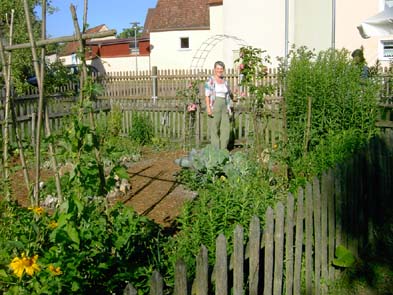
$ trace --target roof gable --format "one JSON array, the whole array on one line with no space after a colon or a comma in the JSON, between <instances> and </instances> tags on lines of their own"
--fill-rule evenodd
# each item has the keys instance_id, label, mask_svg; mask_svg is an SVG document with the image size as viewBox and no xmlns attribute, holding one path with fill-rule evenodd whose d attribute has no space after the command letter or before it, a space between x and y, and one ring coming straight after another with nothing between
<instances>
[{"instance_id":1,"label":"roof gable","mask_svg":"<svg viewBox=\"0 0 393 295\"><path fill-rule=\"evenodd\" d=\"M145 24L144 35L156 31L186 30L195 29L208 29L210 25L209 22L209 0L191 0L187 1L181 0L158 0L156 8L148 10L148 13L146 17Z\"/></svg>"}]
</instances>

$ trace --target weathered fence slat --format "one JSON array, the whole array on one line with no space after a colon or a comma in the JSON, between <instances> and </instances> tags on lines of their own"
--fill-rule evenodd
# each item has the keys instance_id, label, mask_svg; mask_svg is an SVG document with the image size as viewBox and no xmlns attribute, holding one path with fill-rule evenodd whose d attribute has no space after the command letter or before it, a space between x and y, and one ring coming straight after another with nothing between
<instances>
[{"instance_id":1,"label":"weathered fence slat","mask_svg":"<svg viewBox=\"0 0 393 295\"><path fill-rule=\"evenodd\" d=\"M286 212L285 230L286 234L285 243L285 285L286 295L293 295L293 271L294 259L293 255L294 243L294 198L292 194L289 194L287 199Z\"/></svg>"},{"instance_id":2,"label":"weathered fence slat","mask_svg":"<svg viewBox=\"0 0 393 295\"><path fill-rule=\"evenodd\" d=\"M203 245L202 245L199 253L196 260L196 275L193 286L193 293L197 295L207 295L208 293L208 253L207 248Z\"/></svg>"},{"instance_id":3,"label":"weathered fence slat","mask_svg":"<svg viewBox=\"0 0 393 295\"><path fill-rule=\"evenodd\" d=\"M215 268L215 295L228 295L228 271L227 250L226 239L224 234L220 234L216 240L216 260L214 270Z\"/></svg>"},{"instance_id":4,"label":"weathered fence slat","mask_svg":"<svg viewBox=\"0 0 393 295\"><path fill-rule=\"evenodd\" d=\"M181 260L178 260L175 266L175 278L174 295L187 295L188 290L187 285L187 279L186 266L183 260L179 259Z\"/></svg>"},{"instance_id":5,"label":"weathered fence slat","mask_svg":"<svg viewBox=\"0 0 393 295\"><path fill-rule=\"evenodd\" d=\"M273 290L273 295L282 295L283 268L284 248L284 217L285 213L283 204L280 201L275 208L275 214L274 237L274 267Z\"/></svg>"},{"instance_id":6,"label":"weathered fence slat","mask_svg":"<svg viewBox=\"0 0 393 295\"><path fill-rule=\"evenodd\" d=\"M244 270L244 240L243 242L244 236L243 227L237 225L234 231L233 253L232 258L233 256L233 295L243 295Z\"/></svg>"},{"instance_id":7,"label":"weathered fence slat","mask_svg":"<svg viewBox=\"0 0 393 295\"><path fill-rule=\"evenodd\" d=\"M331 282L334 278L334 268L332 264L334 258L335 250L335 214L334 209L335 211L334 204L334 184L333 169L329 169L327 173L327 179L329 191L328 192L328 248L328 278Z\"/></svg>"},{"instance_id":8,"label":"weathered fence slat","mask_svg":"<svg viewBox=\"0 0 393 295\"><path fill-rule=\"evenodd\" d=\"M131 283L128 283L125 288L123 292L123 295L138 295L138 294L137 290L133 287Z\"/></svg>"},{"instance_id":9,"label":"weathered fence slat","mask_svg":"<svg viewBox=\"0 0 393 295\"><path fill-rule=\"evenodd\" d=\"M301 188L298 193L296 211L296 226L295 251L294 274L294 282L293 291L294 289L293 295L301 295L301 274L302 258L303 250L302 252L303 240L303 230L304 208L303 202L304 194Z\"/></svg>"},{"instance_id":10,"label":"weathered fence slat","mask_svg":"<svg viewBox=\"0 0 393 295\"><path fill-rule=\"evenodd\" d=\"M274 247L273 246L274 222L274 218L273 209L270 207L268 207L265 214L265 230L263 234L263 237L265 245L265 253L264 257L265 261L264 266L264 295L268 295L272 294L273 286L273 258L274 260L273 251Z\"/></svg>"},{"instance_id":11,"label":"weathered fence slat","mask_svg":"<svg viewBox=\"0 0 393 295\"><path fill-rule=\"evenodd\" d=\"M321 264L321 249L322 245L321 240L321 206L320 187L319 180L316 176L313 180L313 205L314 217L314 221L315 243L314 241L315 249L315 255L314 276L314 280L315 284L314 293L316 295L320 294L320 286Z\"/></svg>"},{"instance_id":12,"label":"weathered fence slat","mask_svg":"<svg viewBox=\"0 0 393 295\"><path fill-rule=\"evenodd\" d=\"M163 279L161 275L158 271L153 271L151 279L151 282L150 295L163 295Z\"/></svg>"},{"instance_id":13,"label":"weathered fence slat","mask_svg":"<svg viewBox=\"0 0 393 295\"><path fill-rule=\"evenodd\" d=\"M313 260L312 254L313 254L313 217L312 194L312 187L310 183L307 183L306 188L306 192L305 197L306 201L305 214L305 269L305 282L306 294L312 294L313 290L312 286L313 286L312 278Z\"/></svg>"},{"instance_id":14,"label":"weathered fence slat","mask_svg":"<svg viewBox=\"0 0 393 295\"><path fill-rule=\"evenodd\" d=\"M321 276L324 280L328 280L328 197L326 191L328 188L328 184L327 180L326 173L323 173L321 181ZM321 291L322 295L326 293L326 290L323 288Z\"/></svg>"},{"instance_id":15,"label":"weathered fence slat","mask_svg":"<svg viewBox=\"0 0 393 295\"><path fill-rule=\"evenodd\" d=\"M249 248L248 246L249 252L249 293L251 295L258 295L259 281L259 270L260 262L261 240L261 236L260 221L258 217L253 216L251 220L250 226L249 241Z\"/></svg>"}]
</instances>

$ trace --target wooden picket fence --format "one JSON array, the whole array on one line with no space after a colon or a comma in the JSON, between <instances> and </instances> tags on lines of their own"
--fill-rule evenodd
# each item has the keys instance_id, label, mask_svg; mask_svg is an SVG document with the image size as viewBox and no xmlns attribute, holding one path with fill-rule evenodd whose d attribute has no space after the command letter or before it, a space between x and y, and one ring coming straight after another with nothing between
<instances>
[{"instance_id":1,"label":"wooden picket fence","mask_svg":"<svg viewBox=\"0 0 393 295\"><path fill-rule=\"evenodd\" d=\"M383 136L372 140L369 146L344 163L329 170L319 178L315 178L295 195L289 194L285 202L277 204L274 209L269 207L265 214L263 228L258 217L254 216L251 220L248 230L248 239L245 239L245 229L238 225L233 232L232 245L228 245L227 239L222 233L216 238L215 265L208 265L208 249L202 244L196 258L196 274L192 282L187 281L187 268L182 259L178 261L175 268L175 283L173 293L177 295L240 294L265 295L328 294L329 283L333 282L340 274L341 270L333 265L336 247L342 245L351 251L358 258L366 247L375 244L373 240L374 226L383 224L383 216L393 209L392 191L393 143L393 130L387 130ZM164 279L156 270L151 278L150 295L164 294ZM128 284L123 294L138 294L132 285ZM233 249L230 254L228 249Z\"/></svg>"},{"instance_id":2,"label":"wooden picket fence","mask_svg":"<svg viewBox=\"0 0 393 295\"><path fill-rule=\"evenodd\" d=\"M92 104L95 111L96 120L106 120L111 111L120 111L122 116L122 134L127 135L132 131L134 117L142 115L149 119L152 125L154 136L158 138L166 138L178 143L188 150L209 142L210 138L208 127L208 118L206 114L204 104L200 105L195 113L187 112L185 101L180 99L153 100L139 99L123 99L115 98L111 99L98 99ZM20 135L23 140L34 143L37 108L37 99L35 94L14 99L13 107ZM273 145L282 138L284 134L281 109L282 97L267 97L266 102L268 115L262 127L259 128L267 144ZM253 140L254 127L250 107L246 102L240 102L235 105L232 123L232 140L244 144L252 144ZM53 132L61 130L76 103L76 98L58 95L52 97L47 101L50 117L50 127ZM9 133L11 142L16 142L16 130L10 127ZM3 125L4 115L0 110L0 124Z\"/></svg>"},{"instance_id":3,"label":"wooden picket fence","mask_svg":"<svg viewBox=\"0 0 393 295\"><path fill-rule=\"evenodd\" d=\"M157 86L157 92L156 94L158 99L173 99L177 97L180 90L186 89L191 81L201 81L200 86L201 97L203 97L204 89L203 83L213 74L213 70L183 70L175 69L171 70L165 69L158 69L157 73L150 71L142 71L134 72L130 71L118 72L112 72L96 77L96 81L103 86L103 92L97 97L101 99L111 99L115 98L124 99L151 99L153 95L153 80L156 76ZM277 88L273 96L278 96L282 95L282 90L279 82L278 69L274 68L270 68L266 77L257 83L275 85ZM226 77L232 90L244 91L239 85L241 76L238 70L234 69L226 69ZM74 91L79 88L77 84L70 83L64 85L55 91L58 93L62 93ZM26 90L25 95L38 95L38 89L35 87L31 87Z\"/></svg>"}]
</instances>

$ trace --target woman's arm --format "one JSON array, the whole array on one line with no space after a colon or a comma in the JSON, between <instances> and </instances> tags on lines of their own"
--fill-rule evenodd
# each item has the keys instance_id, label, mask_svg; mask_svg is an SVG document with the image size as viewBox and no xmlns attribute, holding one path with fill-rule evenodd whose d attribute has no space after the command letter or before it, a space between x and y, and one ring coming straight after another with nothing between
<instances>
[{"instance_id":1,"label":"woman's arm","mask_svg":"<svg viewBox=\"0 0 393 295\"><path fill-rule=\"evenodd\" d=\"M206 109L208 116L211 116L212 114L211 106L210 101L210 96L205 96Z\"/></svg>"}]
</instances>

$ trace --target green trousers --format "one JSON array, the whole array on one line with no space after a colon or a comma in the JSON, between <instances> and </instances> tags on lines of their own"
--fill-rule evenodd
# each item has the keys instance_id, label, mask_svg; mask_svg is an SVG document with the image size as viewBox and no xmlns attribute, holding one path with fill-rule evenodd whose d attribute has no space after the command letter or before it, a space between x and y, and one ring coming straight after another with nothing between
<instances>
[{"instance_id":1,"label":"green trousers","mask_svg":"<svg viewBox=\"0 0 393 295\"><path fill-rule=\"evenodd\" d=\"M225 98L217 97L215 100L212 113L214 117L209 117L209 124L211 140L211 144L215 147L221 149L227 149L230 133L230 123L229 116L225 102Z\"/></svg>"}]
</instances>

